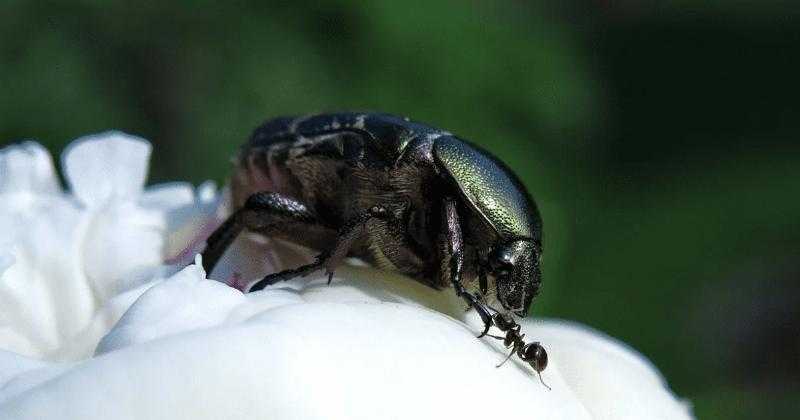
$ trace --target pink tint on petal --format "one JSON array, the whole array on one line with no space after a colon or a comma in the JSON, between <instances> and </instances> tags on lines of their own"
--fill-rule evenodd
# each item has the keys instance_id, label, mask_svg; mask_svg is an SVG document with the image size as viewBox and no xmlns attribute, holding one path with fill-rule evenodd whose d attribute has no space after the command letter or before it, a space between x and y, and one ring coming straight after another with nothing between
<instances>
[{"instance_id":1,"label":"pink tint on petal","mask_svg":"<svg viewBox=\"0 0 800 420\"><path fill-rule=\"evenodd\" d=\"M205 242L210 235L223 223L223 220L217 217L211 217L203 226L187 245L180 252L175 255L165 259L166 264L183 266L191 264L194 259L194 255L202 251L205 247Z\"/></svg>"},{"instance_id":2,"label":"pink tint on petal","mask_svg":"<svg viewBox=\"0 0 800 420\"><path fill-rule=\"evenodd\" d=\"M233 272L226 282L230 286L244 293L245 294L248 284L245 280L244 282L240 272Z\"/></svg>"}]
</instances>

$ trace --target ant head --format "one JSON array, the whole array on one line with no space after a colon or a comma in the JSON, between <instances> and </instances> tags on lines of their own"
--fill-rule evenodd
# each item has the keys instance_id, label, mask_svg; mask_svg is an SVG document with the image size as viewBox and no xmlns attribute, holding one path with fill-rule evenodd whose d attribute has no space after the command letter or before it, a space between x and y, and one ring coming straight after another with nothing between
<instances>
[{"instance_id":1,"label":"ant head","mask_svg":"<svg viewBox=\"0 0 800 420\"><path fill-rule=\"evenodd\" d=\"M539 342L534 342L526 345L522 350L522 359L530 364L538 374L541 383L549 390L551 389L542 379L541 372L546 368L548 361L548 357L546 352Z\"/></svg>"}]
</instances>

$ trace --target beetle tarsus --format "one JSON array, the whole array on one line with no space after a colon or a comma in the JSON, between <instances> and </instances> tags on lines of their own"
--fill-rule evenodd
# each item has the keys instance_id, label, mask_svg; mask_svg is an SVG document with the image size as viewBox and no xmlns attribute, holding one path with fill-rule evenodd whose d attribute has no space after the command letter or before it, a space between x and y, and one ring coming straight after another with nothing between
<instances>
[{"instance_id":1,"label":"beetle tarsus","mask_svg":"<svg viewBox=\"0 0 800 420\"><path fill-rule=\"evenodd\" d=\"M492 325L492 319L486 307L478 302L477 301L473 307L474 307L481 318L484 324L484 329L481 334L476 337L481 338L487 334Z\"/></svg>"},{"instance_id":2,"label":"beetle tarsus","mask_svg":"<svg viewBox=\"0 0 800 420\"><path fill-rule=\"evenodd\" d=\"M254 284L248 291L251 292L261 290L268 286L282 281L286 281L298 276L305 276L321 268L326 263L322 253L315 262L295 268L285 270L267 275L261 280Z\"/></svg>"}]
</instances>

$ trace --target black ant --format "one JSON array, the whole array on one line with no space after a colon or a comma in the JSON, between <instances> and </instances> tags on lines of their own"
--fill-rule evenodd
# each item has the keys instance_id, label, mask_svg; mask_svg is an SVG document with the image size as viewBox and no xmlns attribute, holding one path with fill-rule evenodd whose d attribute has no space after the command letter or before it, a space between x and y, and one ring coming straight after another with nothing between
<instances>
[{"instance_id":1,"label":"black ant","mask_svg":"<svg viewBox=\"0 0 800 420\"><path fill-rule=\"evenodd\" d=\"M499 368L504 364L516 353L521 360L528 363L537 373L542 384L549 390L552 390L542 379L541 372L546 368L548 361L547 352L539 342L525 343L523 339L525 335L520 333L521 327L509 314L502 313L490 307L495 313L491 315L493 325L501 331L505 333L505 337L485 334L496 339L502 340L506 348L511 348L511 352L500 364L495 367Z\"/></svg>"}]
</instances>

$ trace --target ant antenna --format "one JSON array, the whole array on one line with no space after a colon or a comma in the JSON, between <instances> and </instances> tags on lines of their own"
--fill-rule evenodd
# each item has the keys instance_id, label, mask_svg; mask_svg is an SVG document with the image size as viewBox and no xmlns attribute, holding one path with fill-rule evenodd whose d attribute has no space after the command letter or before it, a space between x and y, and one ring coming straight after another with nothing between
<instances>
[{"instance_id":1,"label":"ant antenna","mask_svg":"<svg viewBox=\"0 0 800 420\"><path fill-rule=\"evenodd\" d=\"M541 375L541 372L537 372L539 377L540 381L544 387L545 386L550 392L553 389L545 383L544 382Z\"/></svg>"}]
</instances>

